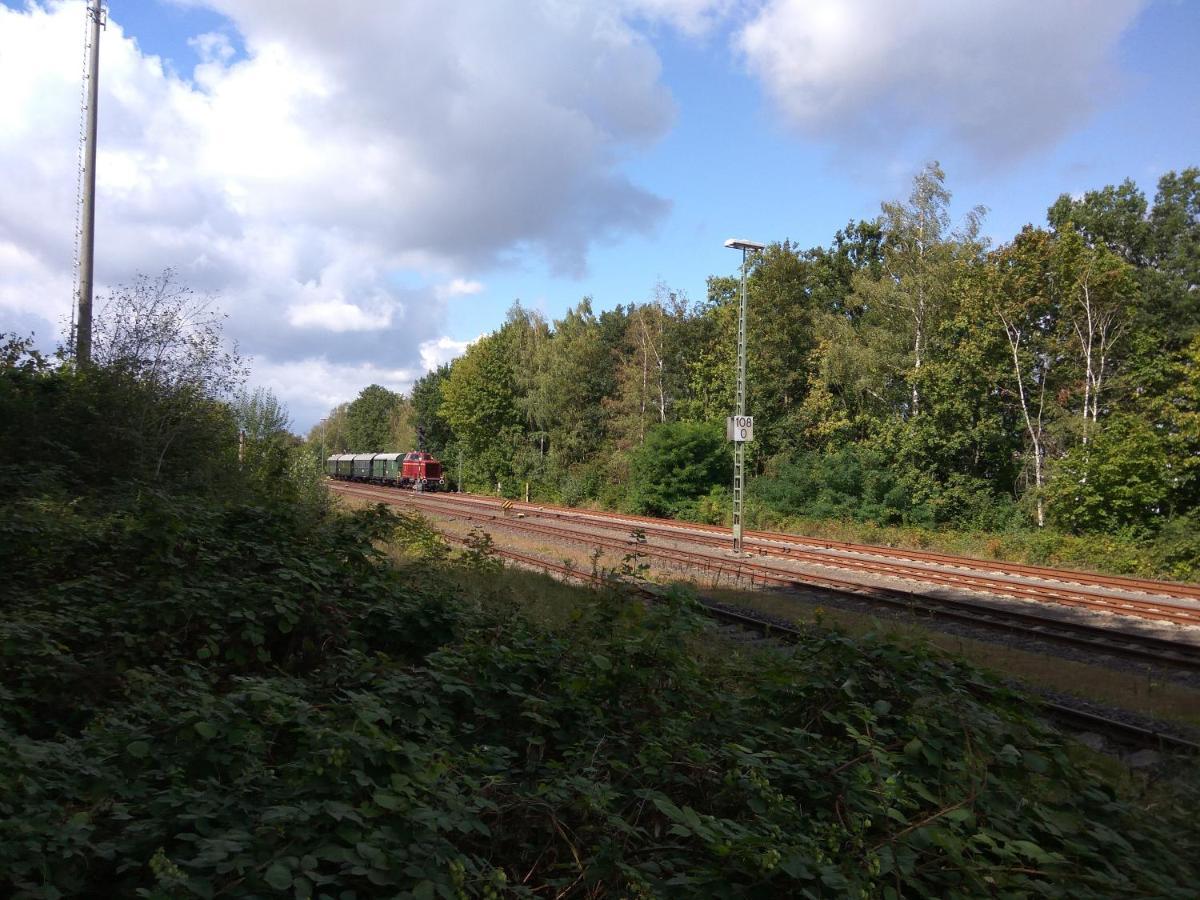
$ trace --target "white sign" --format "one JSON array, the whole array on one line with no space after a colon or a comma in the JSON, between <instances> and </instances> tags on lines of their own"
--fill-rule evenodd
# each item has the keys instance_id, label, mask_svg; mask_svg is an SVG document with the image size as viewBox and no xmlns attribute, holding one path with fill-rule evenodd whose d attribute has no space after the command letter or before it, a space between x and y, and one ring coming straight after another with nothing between
<instances>
[{"instance_id":1,"label":"white sign","mask_svg":"<svg viewBox=\"0 0 1200 900\"><path fill-rule=\"evenodd\" d=\"M733 416L727 418L727 439L736 442L747 442L753 440L753 431L754 421L752 416Z\"/></svg>"}]
</instances>

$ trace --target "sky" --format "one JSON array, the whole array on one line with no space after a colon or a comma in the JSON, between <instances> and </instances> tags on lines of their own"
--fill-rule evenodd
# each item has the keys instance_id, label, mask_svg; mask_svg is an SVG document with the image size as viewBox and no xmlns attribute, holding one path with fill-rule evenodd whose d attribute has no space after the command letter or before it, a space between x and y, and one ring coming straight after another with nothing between
<instances>
[{"instance_id":1,"label":"sky","mask_svg":"<svg viewBox=\"0 0 1200 900\"><path fill-rule=\"evenodd\" d=\"M707 277L735 273L741 256L722 247L728 237L824 246L847 221L878 216L880 202L907 197L912 178L929 160L941 161L957 214L985 205L985 234L1002 244L1028 223L1040 225L1052 200L1133 178L1151 199L1160 175L1200 164L1200 0L470 0L454 4L424 0L112 0L101 41L96 244L97 305L137 277L166 271L226 312L225 330L252 361L251 385L269 388L288 405L299 433L372 382L405 392L415 379L500 325L515 299L553 320L587 296L597 311L652 298L659 284L703 300ZM73 305L85 0L0 0L0 330L31 334L48 350L61 340Z\"/></svg>"}]
</instances>

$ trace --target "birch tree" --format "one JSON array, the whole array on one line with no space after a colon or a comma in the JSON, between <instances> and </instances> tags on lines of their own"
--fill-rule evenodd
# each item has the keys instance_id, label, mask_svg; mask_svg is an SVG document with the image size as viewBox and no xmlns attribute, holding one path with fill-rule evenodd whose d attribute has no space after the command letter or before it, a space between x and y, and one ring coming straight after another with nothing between
<instances>
[{"instance_id":1,"label":"birch tree","mask_svg":"<svg viewBox=\"0 0 1200 900\"><path fill-rule=\"evenodd\" d=\"M896 324L902 328L907 340L909 413L916 416L921 410L920 374L931 350L930 344L938 319L944 314L953 280L953 265L963 256L974 257L980 252L979 227L985 211L981 206L971 209L958 227L952 230L949 208L951 196L944 183L945 175L937 161L930 163L916 176L907 202L884 202L879 222L884 234L882 279L860 278L855 285L867 306L899 314Z\"/></svg>"},{"instance_id":2,"label":"birch tree","mask_svg":"<svg viewBox=\"0 0 1200 900\"><path fill-rule=\"evenodd\" d=\"M1008 345L1012 368L1012 378L1006 390L1016 401L1029 443L1029 462L1032 466L1036 521L1039 527L1045 524L1045 495L1047 448L1047 418L1057 415L1057 397L1052 379L1058 377L1062 353L1062 345L1059 287L1055 279L1052 238L1046 231L1027 227L1011 244L995 252L991 257L989 290L993 316L1002 329Z\"/></svg>"}]
</instances>

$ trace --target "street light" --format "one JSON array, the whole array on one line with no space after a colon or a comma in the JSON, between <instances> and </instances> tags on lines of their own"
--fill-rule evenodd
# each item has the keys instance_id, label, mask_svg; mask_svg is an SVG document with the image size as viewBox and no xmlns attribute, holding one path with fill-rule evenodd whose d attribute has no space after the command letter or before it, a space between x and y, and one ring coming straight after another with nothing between
<instances>
[{"instance_id":1,"label":"street light","mask_svg":"<svg viewBox=\"0 0 1200 900\"><path fill-rule=\"evenodd\" d=\"M742 552L742 520L744 477L744 449L747 436L738 426L745 416L747 340L747 303L746 280L749 251L760 252L766 248L764 244L742 239L729 239L724 242L725 247L742 251L741 293L738 322L737 378L736 385L735 416L728 426L728 435L734 442L733 519L732 527L733 543L733 552L739 556ZM752 425L748 437L752 437Z\"/></svg>"}]
</instances>

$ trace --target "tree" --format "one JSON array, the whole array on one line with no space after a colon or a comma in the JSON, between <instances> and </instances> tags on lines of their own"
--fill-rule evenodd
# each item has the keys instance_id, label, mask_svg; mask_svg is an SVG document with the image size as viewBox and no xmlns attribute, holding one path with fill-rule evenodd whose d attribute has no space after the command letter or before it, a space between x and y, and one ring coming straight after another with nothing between
<instances>
[{"instance_id":1,"label":"tree","mask_svg":"<svg viewBox=\"0 0 1200 900\"><path fill-rule=\"evenodd\" d=\"M884 237L881 221L850 222L836 233L830 248L816 247L803 255L811 265L811 291L814 308L854 321L861 317L865 307L854 298L852 287L857 276L877 281L883 275L884 255L883 249Z\"/></svg>"},{"instance_id":2,"label":"tree","mask_svg":"<svg viewBox=\"0 0 1200 900\"><path fill-rule=\"evenodd\" d=\"M1144 265L1149 252L1149 228L1146 220L1147 204L1145 196L1129 178L1120 185L1087 192L1079 201L1063 193L1048 210L1047 217L1051 228L1058 234L1073 230L1078 232L1091 247L1103 247L1132 265Z\"/></svg>"},{"instance_id":3,"label":"tree","mask_svg":"<svg viewBox=\"0 0 1200 900\"><path fill-rule=\"evenodd\" d=\"M658 425L651 429L644 444L635 451L632 458L629 503L633 511L646 514L667 515L677 512L682 503L698 498L726 480L730 470L731 460L723 430L715 424L674 422Z\"/></svg>"},{"instance_id":4,"label":"tree","mask_svg":"<svg viewBox=\"0 0 1200 900\"><path fill-rule=\"evenodd\" d=\"M240 462L242 471L269 491L284 487L294 469L293 456L300 444L300 440L290 433L291 418L285 406L268 389L258 388L251 392L240 391L230 404L243 442Z\"/></svg>"},{"instance_id":5,"label":"tree","mask_svg":"<svg viewBox=\"0 0 1200 900\"><path fill-rule=\"evenodd\" d=\"M353 452L382 452L391 448L392 435L396 415L402 403L402 396L377 384L372 384L362 390L346 410L346 436Z\"/></svg>"},{"instance_id":6,"label":"tree","mask_svg":"<svg viewBox=\"0 0 1200 900\"><path fill-rule=\"evenodd\" d=\"M616 391L607 401L612 414L611 426L622 449L628 449L644 442L647 429L653 424L666 422L668 400L666 365L666 339L668 328L668 314L657 296L654 301L630 307L627 316L627 327L616 360ZM666 289L661 285L655 290L661 293Z\"/></svg>"},{"instance_id":7,"label":"tree","mask_svg":"<svg viewBox=\"0 0 1200 900\"><path fill-rule=\"evenodd\" d=\"M789 241L769 245L764 252L755 255L747 286L748 326L749 342L747 364L748 386L748 413L761 417L762 429L757 428L753 458L758 466L762 460L796 448L799 416L810 382L808 375L816 342L812 294L813 266Z\"/></svg>"},{"instance_id":8,"label":"tree","mask_svg":"<svg viewBox=\"0 0 1200 900\"><path fill-rule=\"evenodd\" d=\"M1054 266L1052 237L1048 232L1027 226L1011 244L995 252L991 259L989 293L995 320L1002 326L1011 357L1010 394L1016 398L1029 443L1034 480L1036 519L1039 528L1045 524L1045 501L1043 490L1045 484L1047 449L1046 427L1048 417L1057 415L1056 398L1060 364L1063 357L1062 306L1058 283L1052 274Z\"/></svg>"},{"instance_id":9,"label":"tree","mask_svg":"<svg viewBox=\"0 0 1200 900\"><path fill-rule=\"evenodd\" d=\"M418 438L423 438L424 448L436 455L444 455L454 438L451 428L441 414L442 398L442 387L451 374L451 364L444 364L427 373L415 382L410 394L413 422Z\"/></svg>"},{"instance_id":10,"label":"tree","mask_svg":"<svg viewBox=\"0 0 1200 900\"><path fill-rule=\"evenodd\" d=\"M491 334L472 344L464 355L454 362L449 376L442 385L442 402L439 413L450 426L469 458L468 462L477 479L491 485L496 479L511 476L513 454L522 433L522 416L516 402L514 376L504 341L499 334Z\"/></svg>"},{"instance_id":11,"label":"tree","mask_svg":"<svg viewBox=\"0 0 1200 900\"><path fill-rule=\"evenodd\" d=\"M542 398L550 417L546 423L550 438L551 452L559 466L568 467L595 453L606 436L607 424L602 401L614 391L614 360L599 323L592 311L590 298L584 298L559 321L554 322L553 339L542 346Z\"/></svg>"},{"instance_id":12,"label":"tree","mask_svg":"<svg viewBox=\"0 0 1200 900\"><path fill-rule=\"evenodd\" d=\"M350 452L353 446L349 437L347 425L347 416L350 403L342 403L335 407L309 431L305 442L318 453L322 460L333 454Z\"/></svg>"},{"instance_id":13,"label":"tree","mask_svg":"<svg viewBox=\"0 0 1200 900\"><path fill-rule=\"evenodd\" d=\"M522 414L526 436L530 443L519 448L520 459L515 467L525 474L529 474L531 470L542 472L548 447L550 422L552 415L551 400L546 393L546 367L548 359L548 347L552 337L549 325L539 313L525 308L516 300L508 312L500 333L513 375L514 402Z\"/></svg>"},{"instance_id":14,"label":"tree","mask_svg":"<svg viewBox=\"0 0 1200 900\"><path fill-rule=\"evenodd\" d=\"M137 455L151 464L155 478L160 474L168 454L182 436L192 431L196 421L213 414L212 404L230 398L243 382L249 369L235 346L226 345L220 326L222 316L209 298L198 298L190 288L178 283L173 270L168 269L156 277L140 275L132 285L122 286L107 297L94 324L92 364L107 371L110 376L132 381L142 388L126 396L127 408L120 411L136 434Z\"/></svg>"},{"instance_id":15,"label":"tree","mask_svg":"<svg viewBox=\"0 0 1200 900\"><path fill-rule=\"evenodd\" d=\"M1063 313L1076 340L1082 368L1081 440L1084 446L1099 419L1102 391L1111 367L1114 347L1128 323L1136 290L1132 267L1104 247L1085 247L1076 232L1066 231L1055 238L1055 278L1063 295Z\"/></svg>"},{"instance_id":16,"label":"tree","mask_svg":"<svg viewBox=\"0 0 1200 900\"><path fill-rule=\"evenodd\" d=\"M1170 171L1160 179L1154 205L1149 217L1151 257L1150 265L1156 276L1151 292L1156 317L1163 325L1170 349L1183 348L1200 329L1200 205L1200 167L1191 167L1178 174Z\"/></svg>"},{"instance_id":17,"label":"tree","mask_svg":"<svg viewBox=\"0 0 1200 900\"><path fill-rule=\"evenodd\" d=\"M270 390L260 387L251 392L240 391L231 403L239 430L251 441L260 441L276 435L287 433L291 426L291 417L286 407Z\"/></svg>"},{"instance_id":18,"label":"tree","mask_svg":"<svg viewBox=\"0 0 1200 900\"><path fill-rule=\"evenodd\" d=\"M921 410L919 373L931 351L930 342L939 320L946 312L956 264L962 257L976 258L982 249L978 234L984 210L981 206L971 210L958 230L951 232L949 210L950 194L944 185L945 175L938 162L931 162L917 175L907 203L889 202L883 204L879 225L884 235L882 264L884 277L878 280L863 275L856 281L856 293L860 294L863 305L882 314L884 332L905 340L909 362L905 376L911 403L908 413L916 416Z\"/></svg>"},{"instance_id":19,"label":"tree","mask_svg":"<svg viewBox=\"0 0 1200 900\"><path fill-rule=\"evenodd\" d=\"M1172 487L1170 465L1161 437L1145 422L1134 416L1122 415L1114 417L1098 430L1090 445L1080 445L1068 451L1054 466L1054 474L1047 491L1053 522L1073 531L1112 532L1130 528L1146 533L1166 517Z\"/></svg>"}]
</instances>

